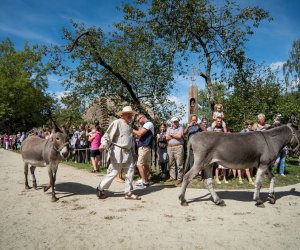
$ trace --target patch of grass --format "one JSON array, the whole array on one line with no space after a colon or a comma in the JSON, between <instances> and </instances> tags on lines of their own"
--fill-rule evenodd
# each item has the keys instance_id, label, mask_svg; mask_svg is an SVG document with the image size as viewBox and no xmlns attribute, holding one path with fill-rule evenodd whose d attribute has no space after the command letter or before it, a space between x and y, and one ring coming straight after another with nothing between
<instances>
[{"instance_id":1,"label":"patch of grass","mask_svg":"<svg viewBox=\"0 0 300 250\"><path fill-rule=\"evenodd\" d=\"M276 180L275 187L292 185L300 182L300 168L298 158L287 157L286 166L286 175L285 177L275 173ZM228 179L229 184L225 184L222 180L220 185L214 182L214 187L218 189L224 189L228 190L233 189L237 190L240 189L253 189L254 187L253 185L249 184L247 178L243 179L243 184L240 184L238 178L233 179L230 175ZM163 185L175 185L176 181L171 182L167 182L160 179L160 172L152 172L150 180L153 183ZM89 163L76 163L70 160L63 162L63 163L77 168L82 169L90 170L92 165ZM196 179L190 181L189 188L193 188L206 189L206 187L203 180ZM265 188L269 188L269 181L266 177L261 184ZM106 174L107 168L102 166L99 173ZM138 179L139 175L136 173L133 179Z\"/></svg>"},{"instance_id":2,"label":"patch of grass","mask_svg":"<svg viewBox=\"0 0 300 250\"><path fill-rule=\"evenodd\" d=\"M90 171L92 168L92 164L90 163L75 163L75 162L71 160L69 160L61 162L64 163L64 164L72 166L78 169L84 169ZM101 171L99 172L105 174L107 170L107 168L103 166L101 166L99 170Z\"/></svg>"},{"instance_id":3,"label":"patch of grass","mask_svg":"<svg viewBox=\"0 0 300 250\"><path fill-rule=\"evenodd\" d=\"M295 157L287 157L286 164L286 175L285 177L275 173L276 180L275 187L292 185L300 182L300 170L299 159ZM218 189L253 189L253 185L249 184L247 178L243 179L244 184L239 184L238 178L233 179L231 175L228 179L228 185L223 182L219 185L214 182L214 187ZM171 182L161 181L159 172L152 172L150 180L153 183L163 185L175 185L175 181ZM68 161L63 161L63 163L80 169L85 169L89 171L92 167L91 163L76 163L70 160L66 160ZM188 187L193 188L206 189L206 187L203 180L195 179L190 182ZM262 185L265 189L269 187L269 182L267 178L263 180ZM107 168L103 166L100 169L100 173L106 174ZM139 179L139 174L138 176L137 171L133 179ZM20 153L20 150L15 150L12 152Z\"/></svg>"}]
</instances>

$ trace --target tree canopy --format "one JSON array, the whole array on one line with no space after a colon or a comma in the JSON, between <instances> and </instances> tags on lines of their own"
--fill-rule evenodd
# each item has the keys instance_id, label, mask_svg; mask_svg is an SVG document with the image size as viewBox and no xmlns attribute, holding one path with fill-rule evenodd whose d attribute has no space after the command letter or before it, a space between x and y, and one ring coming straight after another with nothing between
<instances>
[{"instance_id":1,"label":"tree canopy","mask_svg":"<svg viewBox=\"0 0 300 250\"><path fill-rule=\"evenodd\" d=\"M216 94L216 101L223 104L226 122L231 131L238 132L243 128L246 120L250 119L257 122L257 114L264 113L266 117L266 121L270 124L272 124L274 119L277 114L281 114L286 123L289 119L291 114L294 113L298 118L300 114L300 96L299 91L289 93L289 92L284 91L284 87L280 83L280 81L275 72L265 65L259 65L252 61L245 64L241 70L233 73L228 78L227 85L220 83L214 84L214 90ZM211 113L209 107L209 102L207 90L200 90L199 93L200 104L199 115L204 116L211 120Z\"/></svg>"},{"instance_id":2,"label":"tree canopy","mask_svg":"<svg viewBox=\"0 0 300 250\"><path fill-rule=\"evenodd\" d=\"M300 73L300 39L293 42L292 49L289 53L289 57L285 64L283 66L283 71L285 76L285 80L287 87L295 88L295 87L299 89L300 81L299 83ZM290 80L290 78L291 77L294 79Z\"/></svg>"},{"instance_id":3,"label":"tree canopy","mask_svg":"<svg viewBox=\"0 0 300 250\"><path fill-rule=\"evenodd\" d=\"M54 48L52 66L56 73L67 76L64 83L70 90L80 97L82 101L87 100L86 104L88 104L97 97L102 96L111 97L116 105L110 109L113 115L124 103L133 105L138 111L150 116L149 109L155 113L160 117L167 113L171 113L175 111L171 101L167 98L174 86L173 77L173 53L166 47L163 44L155 43L153 36L148 30L140 27L135 29L118 26L118 30L109 34L104 34L101 28L92 27L86 28L84 25L73 22L73 30L64 29L63 39L68 40L65 46Z\"/></svg>"},{"instance_id":4,"label":"tree canopy","mask_svg":"<svg viewBox=\"0 0 300 250\"><path fill-rule=\"evenodd\" d=\"M47 68L42 61L42 53L37 51L26 43L21 51L16 51L13 44L10 39L5 39L0 44L0 119L0 124L1 130L5 130L9 132L24 130L28 130L35 126L39 126L45 124L46 120L53 103L53 99L46 93L47 86Z\"/></svg>"},{"instance_id":5,"label":"tree canopy","mask_svg":"<svg viewBox=\"0 0 300 250\"><path fill-rule=\"evenodd\" d=\"M213 81L215 81L218 75L222 77L222 68L226 71L233 69L241 68L243 64L247 59L245 55L245 46L249 35L253 34L255 28L257 28L262 20L266 19L271 20L271 18L267 12L258 7L248 7L242 8L233 1L226 1L221 5L215 1L207 0L202 1L194 0L184 0L180 1L166 0L157 0L145 1L138 1L134 4L124 4L125 22L128 27L145 26L149 27L156 36L157 40L161 40L165 42L175 51L184 59L188 60L190 56L198 57L199 63L198 67L200 74L205 80L209 96L209 101L212 108L215 103L215 96L213 86Z\"/></svg>"}]
</instances>

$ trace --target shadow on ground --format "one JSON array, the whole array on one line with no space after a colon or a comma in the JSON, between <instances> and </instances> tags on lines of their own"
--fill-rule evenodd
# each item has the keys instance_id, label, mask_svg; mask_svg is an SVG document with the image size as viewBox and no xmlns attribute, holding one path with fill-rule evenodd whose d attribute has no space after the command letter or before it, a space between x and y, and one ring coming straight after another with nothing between
<instances>
[{"instance_id":1,"label":"shadow on ground","mask_svg":"<svg viewBox=\"0 0 300 250\"><path fill-rule=\"evenodd\" d=\"M96 190L95 188L88 185L83 184L74 182L67 182L63 183L57 183L55 189L56 193L60 199L62 198L69 197L75 195L89 195L93 194L96 195ZM174 188L177 186L173 185L153 185L149 187L144 189L137 189L133 190L134 194L141 196L160 191L163 189L168 188ZM114 192L110 190L109 189L106 193L108 197L119 197L124 196L124 192Z\"/></svg>"},{"instance_id":2,"label":"shadow on ground","mask_svg":"<svg viewBox=\"0 0 300 250\"><path fill-rule=\"evenodd\" d=\"M160 191L163 189L168 188L174 188L177 186L173 185L152 185L144 189L134 189L132 192L137 195L142 197L143 196L148 195L148 194ZM105 192L106 193L108 197L122 197L124 196L124 192L113 192L109 190Z\"/></svg>"},{"instance_id":3,"label":"shadow on ground","mask_svg":"<svg viewBox=\"0 0 300 250\"><path fill-rule=\"evenodd\" d=\"M96 190L95 188L88 185L83 184L74 182L66 182L64 183L59 183L55 185L55 190L59 198L70 197L68 196L79 195L87 195L96 194Z\"/></svg>"},{"instance_id":4,"label":"shadow on ground","mask_svg":"<svg viewBox=\"0 0 300 250\"><path fill-rule=\"evenodd\" d=\"M253 202L253 192L247 191L218 191L217 193L219 197L225 201L226 203L226 200L233 200L247 202ZM278 200L283 197L288 196L295 196L299 197L300 196L300 192L295 190L294 188L293 188L288 191L281 191L275 192L276 200ZM206 195L192 199L190 199L186 202L191 203L212 200L210 195L208 192ZM268 196L268 192L261 192L260 194L260 198L264 201L266 201Z\"/></svg>"}]
</instances>

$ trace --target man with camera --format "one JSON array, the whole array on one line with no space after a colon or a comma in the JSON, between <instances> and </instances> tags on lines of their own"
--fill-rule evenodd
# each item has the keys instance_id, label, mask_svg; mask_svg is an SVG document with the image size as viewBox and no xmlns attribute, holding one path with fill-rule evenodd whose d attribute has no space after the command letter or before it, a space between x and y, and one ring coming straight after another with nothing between
<instances>
[{"instance_id":1,"label":"man with camera","mask_svg":"<svg viewBox=\"0 0 300 250\"><path fill-rule=\"evenodd\" d=\"M192 116L191 114L190 122L184 130L184 134L188 136L188 140L189 140L191 136L202 131L201 128L200 124L198 122L198 116L194 114ZM191 168L194 162L194 157L193 152L191 148L186 149L189 150L189 160L188 164L186 164L187 169L184 171L186 172ZM201 176L201 173L199 173L199 176Z\"/></svg>"},{"instance_id":2,"label":"man with camera","mask_svg":"<svg viewBox=\"0 0 300 250\"><path fill-rule=\"evenodd\" d=\"M184 130L184 135L187 135L188 137L188 141L190 137L190 136L201 131L200 124L198 123L198 119L197 115L193 114L190 119L191 120L190 122Z\"/></svg>"}]
</instances>

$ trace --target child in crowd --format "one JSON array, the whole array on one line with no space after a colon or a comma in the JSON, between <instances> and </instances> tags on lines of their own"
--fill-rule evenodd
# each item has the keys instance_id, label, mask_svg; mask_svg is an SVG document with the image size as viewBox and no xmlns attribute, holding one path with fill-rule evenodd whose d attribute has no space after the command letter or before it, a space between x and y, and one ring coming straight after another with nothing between
<instances>
[{"instance_id":1,"label":"child in crowd","mask_svg":"<svg viewBox=\"0 0 300 250\"><path fill-rule=\"evenodd\" d=\"M215 125L217 118L222 118L223 122L222 120L222 127L226 127L226 122L225 124L224 120L223 105L221 104L215 104L214 108L213 117L212 117L214 121L212 124L212 126L216 126Z\"/></svg>"},{"instance_id":2,"label":"child in crowd","mask_svg":"<svg viewBox=\"0 0 300 250\"><path fill-rule=\"evenodd\" d=\"M166 131L167 127L165 123L161 123L160 128L160 134L157 134L158 152L159 159L159 163L161 168L161 179L166 179L168 174L167 171L168 171L167 168L168 159L167 148Z\"/></svg>"}]
</instances>

